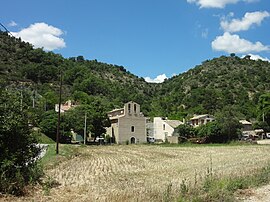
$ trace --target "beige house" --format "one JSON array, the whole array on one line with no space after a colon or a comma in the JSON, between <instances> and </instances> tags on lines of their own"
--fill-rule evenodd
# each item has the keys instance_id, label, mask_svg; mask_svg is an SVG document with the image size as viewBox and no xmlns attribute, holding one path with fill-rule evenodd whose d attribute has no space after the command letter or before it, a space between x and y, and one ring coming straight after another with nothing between
<instances>
[{"instance_id":1,"label":"beige house","mask_svg":"<svg viewBox=\"0 0 270 202\"><path fill-rule=\"evenodd\" d=\"M242 124L242 129L243 133L245 131L252 131L253 130L252 125L252 123L246 120L242 120L238 121Z\"/></svg>"},{"instance_id":2,"label":"beige house","mask_svg":"<svg viewBox=\"0 0 270 202\"><path fill-rule=\"evenodd\" d=\"M263 139L265 137L265 133L263 129L255 129L255 131L252 127L252 123L246 120L242 120L238 121L242 124L242 139L246 140L249 139L254 139L259 138Z\"/></svg>"},{"instance_id":3,"label":"beige house","mask_svg":"<svg viewBox=\"0 0 270 202\"><path fill-rule=\"evenodd\" d=\"M196 115L190 119L189 123L194 127L199 127L197 126L203 125L209 122L215 121L215 117L212 115L206 114L202 114L204 115Z\"/></svg>"},{"instance_id":4,"label":"beige house","mask_svg":"<svg viewBox=\"0 0 270 202\"><path fill-rule=\"evenodd\" d=\"M175 129L180 125L184 123L178 120L170 120L160 117L155 117L154 120L154 137L156 141L163 141L163 142L167 139L175 134Z\"/></svg>"},{"instance_id":5,"label":"beige house","mask_svg":"<svg viewBox=\"0 0 270 202\"><path fill-rule=\"evenodd\" d=\"M140 105L134 102L130 101L124 105L124 108L114 110L109 112L108 115L109 118L111 123L111 126L107 128L107 134L112 137L114 138L116 143L121 144L126 143L127 141L132 144L139 143L145 143L146 141L146 119L140 110Z\"/></svg>"}]
</instances>

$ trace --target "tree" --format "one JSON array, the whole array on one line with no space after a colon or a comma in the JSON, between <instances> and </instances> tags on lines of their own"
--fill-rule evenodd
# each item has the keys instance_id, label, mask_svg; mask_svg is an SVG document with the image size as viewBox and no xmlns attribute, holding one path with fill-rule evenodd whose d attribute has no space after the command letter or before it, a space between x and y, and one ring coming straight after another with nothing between
<instances>
[{"instance_id":1,"label":"tree","mask_svg":"<svg viewBox=\"0 0 270 202\"><path fill-rule=\"evenodd\" d=\"M51 110L44 113L41 119L42 119L39 126L40 126L42 132L49 137L54 140L56 139L57 125L57 113L53 110Z\"/></svg>"},{"instance_id":2,"label":"tree","mask_svg":"<svg viewBox=\"0 0 270 202\"><path fill-rule=\"evenodd\" d=\"M13 92L9 92L4 90L0 90L1 94L0 99L0 146L0 192L15 194L19 195L23 193L23 188L30 183L38 180L42 173L38 168L36 160L35 160L39 153L39 148L37 148L35 144L36 142L35 138L30 135L29 126L28 127L27 107L21 102L19 93Z\"/></svg>"},{"instance_id":3,"label":"tree","mask_svg":"<svg viewBox=\"0 0 270 202\"><path fill-rule=\"evenodd\" d=\"M230 53L230 57L235 57L237 55L234 53Z\"/></svg>"},{"instance_id":4,"label":"tree","mask_svg":"<svg viewBox=\"0 0 270 202\"><path fill-rule=\"evenodd\" d=\"M85 113L87 116L87 132L91 132L91 134L95 137L101 136L102 135L106 132L105 127L108 126L108 119L105 106L103 106L101 102L100 102L96 100L90 105L84 105L78 106L73 109L72 109L65 113L64 123L67 130L73 129L76 133L83 134L84 128L84 121Z\"/></svg>"},{"instance_id":5,"label":"tree","mask_svg":"<svg viewBox=\"0 0 270 202\"><path fill-rule=\"evenodd\" d=\"M240 135L240 130L242 126L237 118L235 114L237 112L230 110L232 109L228 108L224 107L223 110L217 113L216 114L216 121L218 124L221 130L221 135L223 136L224 140L224 142L227 142L236 139L238 139Z\"/></svg>"},{"instance_id":6,"label":"tree","mask_svg":"<svg viewBox=\"0 0 270 202\"><path fill-rule=\"evenodd\" d=\"M84 60L85 60L83 56L77 56L77 62L84 62Z\"/></svg>"},{"instance_id":7,"label":"tree","mask_svg":"<svg viewBox=\"0 0 270 202\"><path fill-rule=\"evenodd\" d=\"M180 136L181 137L190 138L195 136L196 135L196 131L192 126L185 124L181 125L179 125L176 130L177 132Z\"/></svg>"},{"instance_id":8,"label":"tree","mask_svg":"<svg viewBox=\"0 0 270 202\"><path fill-rule=\"evenodd\" d=\"M206 139L206 144L207 142L214 143L219 143L226 142L226 138L223 135L221 131L222 130L220 126L217 122L210 122L197 128L198 132L198 136L201 137L205 137Z\"/></svg>"}]
</instances>

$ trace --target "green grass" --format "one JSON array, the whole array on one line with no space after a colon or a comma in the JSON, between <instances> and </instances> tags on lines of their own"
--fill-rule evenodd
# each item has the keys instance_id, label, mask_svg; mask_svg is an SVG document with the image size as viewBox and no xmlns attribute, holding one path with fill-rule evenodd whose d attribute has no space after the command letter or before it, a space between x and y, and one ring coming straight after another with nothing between
<instances>
[{"instance_id":1,"label":"green grass","mask_svg":"<svg viewBox=\"0 0 270 202\"><path fill-rule=\"evenodd\" d=\"M39 131L34 131L30 134L33 136L37 139L38 143L47 144L52 144L56 142L44 134Z\"/></svg>"},{"instance_id":2,"label":"green grass","mask_svg":"<svg viewBox=\"0 0 270 202\"><path fill-rule=\"evenodd\" d=\"M56 154L56 145L55 143L53 144L49 144L48 149L45 155L40 161L40 163L45 169L48 168L58 165L59 163L70 159L77 155L79 155L79 145L61 144L59 144L59 154Z\"/></svg>"},{"instance_id":3,"label":"green grass","mask_svg":"<svg viewBox=\"0 0 270 202\"><path fill-rule=\"evenodd\" d=\"M198 184L196 183L192 186L187 184L186 182L182 182L180 187L185 187L184 192L181 188L180 192L179 197L177 201L181 202L190 201L202 202L207 201L212 202L217 201L237 201L234 194L237 190L257 187L270 183L270 163L268 166L262 169L255 171L250 175L246 176L232 177L220 177L216 176L210 172L208 172L208 175L203 179L202 183Z\"/></svg>"},{"instance_id":4,"label":"green grass","mask_svg":"<svg viewBox=\"0 0 270 202\"><path fill-rule=\"evenodd\" d=\"M233 142L225 143L216 143L200 144L195 144L190 142L186 142L177 144L164 143L158 144L148 144L151 145L156 145L164 147L211 147L228 146L247 146L254 145L248 142L238 141L231 141Z\"/></svg>"}]
</instances>

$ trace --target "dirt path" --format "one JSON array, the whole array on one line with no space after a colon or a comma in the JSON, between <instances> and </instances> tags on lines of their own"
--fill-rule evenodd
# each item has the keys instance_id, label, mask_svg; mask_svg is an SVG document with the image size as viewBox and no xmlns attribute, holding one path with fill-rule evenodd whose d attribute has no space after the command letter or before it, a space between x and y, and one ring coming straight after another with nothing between
<instances>
[{"instance_id":1,"label":"dirt path","mask_svg":"<svg viewBox=\"0 0 270 202\"><path fill-rule=\"evenodd\" d=\"M252 189L244 190L242 194L241 192L241 197L239 197L240 200L244 202L269 202L270 200L270 184L256 189Z\"/></svg>"}]
</instances>

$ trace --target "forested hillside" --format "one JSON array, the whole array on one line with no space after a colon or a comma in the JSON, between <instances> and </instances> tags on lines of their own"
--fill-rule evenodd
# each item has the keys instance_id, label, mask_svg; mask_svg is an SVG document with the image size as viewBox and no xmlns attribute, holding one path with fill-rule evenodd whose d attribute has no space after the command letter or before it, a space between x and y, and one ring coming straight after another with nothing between
<instances>
[{"instance_id":1,"label":"forested hillside","mask_svg":"<svg viewBox=\"0 0 270 202\"><path fill-rule=\"evenodd\" d=\"M66 59L59 55L52 52L46 52L41 49L34 49L32 45L10 36L4 32L0 32L0 79L2 87L19 91L24 95L24 99L32 106L39 109L39 122L42 118L42 114L46 112L54 109L54 104L58 102L58 97L60 74L62 74L63 82L63 102L69 99L79 102L80 104L95 105L103 105L103 112L116 108L122 107L125 102L132 100L141 104L143 113L149 116L165 116L176 119L181 119L195 114L209 113L214 115L223 110L232 111L237 118L256 119L261 116L259 109L259 99L261 95L270 92L270 63L262 60L254 61L248 57L240 58L232 54L227 57L223 56L205 61L201 64L190 70L165 81L163 84L148 84L145 80L134 75L127 71L124 67L115 65L107 64L93 60L85 60L83 56L79 56Z\"/></svg>"},{"instance_id":2,"label":"forested hillside","mask_svg":"<svg viewBox=\"0 0 270 202\"><path fill-rule=\"evenodd\" d=\"M163 115L180 118L189 114L198 113L196 114L207 113L214 114L224 108L227 108L234 112L238 118L256 118L258 114L258 103L260 95L270 92L270 63L265 61L258 60L258 61L251 60L250 57L240 58L232 54L228 57L223 56L210 60L208 60L184 73L174 77L166 81L162 84L162 87L152 105L154 109L158 109L152 113L154 114L159 112Z\"/></svg>"},{"instance_id":3,"label":"forested hillside","mask_svg":"<svg viewBox=\"0 0 270 202\"><path fill-rule=\"evenodd\" d=\"M104 103L110 109L117 107L122 107L123 103L132 100L140 103L143 107L144 111L149 112L148 104L153 96L155 85L146 83L143 78L140 78L130 73L122 66L106 64L95 60L86 60L81 56L65 59L60 55L50 52L46 52L41 49L33 49L32 45L10 36L4 32L0 32L0 70L2 85L11 88L22 89L30 91L35 94L36 98L42 98L47 100L47 110L52 109L58 98L57 94L61 71L63 79L63 101L70 99L75 100L81 103L89 103L94 100L98 100ZM40 102L36 100L38 104Z\"/></svg>"}]
</instances>

